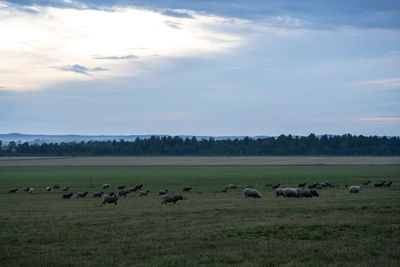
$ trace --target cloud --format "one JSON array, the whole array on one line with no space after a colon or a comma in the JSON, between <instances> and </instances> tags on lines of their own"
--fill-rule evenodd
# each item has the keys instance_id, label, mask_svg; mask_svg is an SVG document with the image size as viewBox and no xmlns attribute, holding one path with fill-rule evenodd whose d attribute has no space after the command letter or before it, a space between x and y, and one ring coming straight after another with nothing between
<instances>
[{"instance_id":1,"label":"cloud","mask_svg":"<svg viewBox=\"0 0 400 267\"><path fill-rule=\"evenodd\" d=\"M229 52L247 42L240 32L243 27L247 27L248 21L201 14L180 10L168 10L166 14L142 8L130 7L112 7L105 9L94 9L35 5L21 8L12 8L6 3L1 2L5 8L0 8L0 29L2 40L0 44L0 81L7 90L34 90L47 88L64 82L88 80L95 77L89 73L96 71L95 79L110 79L116 77L134 77L158 68L172 58L191 57L199 57ZM87 68L101 64L102 68ZM135 49L133 56L130 51L135 47L140 49ZM79 77L73 73L84 74ZM80 63L72 66L71 62ZM25 11L26 8L35 12Z\"/></svg>"},{"instance_id":2,"label":"cloud","mask_svg":"<svg viewBox=\"0 0 400 267\"><path fill-rule=\"evenodd\" d=\"M358 121L375 122L383 122L387 123L398 122L400 121L400 117L370 117L366 118L361 118L356 120Z\"/></svg>"},{"instance_id":3,"label":"cloud","mask_svg":"<svg viewBox=\"0 0 400 267\"><path fill-rule=\"evenodd\" d=\"M95 57L95 59L114 60L118 60L131 59L135 59L138 57L134 55L126 55L124 56L111 56L99 57Z\"/></svg>"},{"instance_id":4,"label":"cloud","mask_svg":"<svg viewBox=\"0 0 400 267\"><path fill-rule=\"evenodd\" d=\"M357 82L357 84L374 87L375 88L381 89L385 89L400 88L400 78L385 78L387 79L368 80Z\"/></svg>"},{"instance_id":5,"label":"cloud","mask_svg":"<svg viewBox=\"0 0 400 267\"><path fill-rule=\"evenodd\" d=\"M167 10L163 12L162 13L162 14L168 16L178 18L188 18L190 19L195 18L190 14L187 12L189 11L180 10Z\"/></svg>"},{"instance_id":6,"label":"cloud","mask_svg":"<svg viewBox=\"0 0 400 267\"><path fill-rule=\"evenodd\" d=\"M170 21L165 21L165 24L172 28L177 29L181 29L181 25L180 27L181 24L176 22Z\"/></svg>"},{"instance_id":7,"label":"cloud","mask_svg":"<svg viewBox=\"0 0 400 267\"><path fill-rule=\"evenodd\" d=\"M63 71L68 71L86 75L89 76L91 76L92 75L87 72L105 71L109 69L99 67L93 68L88 68L84 66L76 64L74 65L69 65L61 67L52 67L54 68Z\"/></svg>"}]
</instances>

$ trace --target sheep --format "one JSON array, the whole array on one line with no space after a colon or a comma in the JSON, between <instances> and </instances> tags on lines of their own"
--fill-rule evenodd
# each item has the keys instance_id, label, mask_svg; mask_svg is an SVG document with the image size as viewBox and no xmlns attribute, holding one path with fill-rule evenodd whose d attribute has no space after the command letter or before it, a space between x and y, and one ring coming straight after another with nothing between
<instances>
[{"instance_id":1,"label":"sheep","mask_svg":"<svg viewBox=\"0 0 400 267\"><path fill-rule=\"evenodd\" d=\"M52 186L54 187L52 188L56 189L60 189L60 186L57 184L56 184Z\"/></svg>"},{"instance_id":2,"label":"sheep","mask_svg":"<svg viewBox=\"0 0 400 267\"><path fill-rule=\"evenodd\" d=\"M392 185L392 181L388 182L386 182L385 181L384 186L389 187Z\"/></svg>"},{"instance_id":3,"label":"sheep","mask_svg":"<svg viewBox=\"0 0 400 267\"><path fill-rule=\"evenodd\" d=\"M228 187L226 187L222 189L221 190L222 193L226 193L228 191Z\"/></svg>"},{"instance_id":4,"label":"sheep","mask_svg":"<svg viewBox=\"0 0 400 267\"><path fill-rule=\"evenodd\" d=\"M352 193L358 193L361 189L361 187L359 186L350 186L349 188L349 192Z\"/></svg>"},{"instance_id":5,"label":"sheep","mask_svg":"<svg viewBox=\"0 0 400 267\"><path fill-rule=\"evenodd\" d=\"M118 197L122 196L126 197L126 195L130 192L128 191L121 191L118 193Z\"/></svg>"},{"instance_id":6,"label":"sheep","mask_svg":"<svg viewBox=\"0 0 400 267\"><path fill-rule=\"evenodd\" d=\"M68 186L64 186L63 189L63 191L68 191L70 187Z\"/></svg>"},{"instance_id":7,"label":"sheep","mask_svg":"<svg viewBox=\"0 0 400 267\"><path fill-rule=\"evenodd\" d=\"M316 183L315 188L320 189L322 189L323 186L321 184L317 184Z\"/></svg>"},{"instance_id":8,"label":"sheep","mask_svg":"<svg viewBox=\"0 0 400 267\"><path fill-rule=\"evenodd\" d=\"M283 191L284 197L294 197L298 198L299 196L299 195L298 191L294 188L284 188Z\"/></svg>"},{"instance_id":9,"label":"sheep","mask_svg":"<svg viewBox=\"0 0 400 267\"><path fill-rule=\"evenodd\" d=\"M258 198L262 198L262 194L255 189L245 188L243 192L244 195L246 199L249 197Z\"/></svg>"},{"instance_id":10,"label":"sheep","mask_svg":"<svg viewBox=\"0 0 400 267\"><path fill-rule=\"evenodd\" d=\"M19 190L16 188L12 188L14 189L11 189L7 192L10 193L14 193Z\"/></svg>"},{"instance_id":11,"label":"sheep","mask_svg":"<svg viewBox=\"0 0 400 267\"><path fill-rule=\"evenodd\" d=\"M105 194L103 197L102 204L101 204L102 206L106 204L107 203L112 204L110 203L115 203L113 204L117 205L118 197L114 192L109 193L111 194Z\"/></svg>"},{"instance_id":12,"label":"sheep","mask_svg":"<svg viewBox=\"0 0 400 267\"><path fill-rule=\"evenodd\" d=\"M230 184L229 187L229 189L237 189L237 186L234 184Z\"/></svg>"},{"instance_id":13,"label":"sheep","mask_svg":"<svg viewBox=\"0 0 400 267\"><path fill-rule=\"evenodd\" d=\"M272 187L272 189L276 189L280 187L279 186L282 184L273 184Z\"/></svg>"},{"instance_id":14,"label":"sheep","mask_svg":"<svg viewBox=\"0 0 400 267\"><path fill-rule=\"evenodd\" d=\"M110 187L110 184L103 184L102 187L104 189L106 189Z\"/></svg>"},{"instance_id":15,"label":"sheep","mask_svg":"<svg viewBox=\"0 0 400 267\"><path fill-rule=\"evenodd\" d=\"M24 189L24 192L29 192L30 187L24 187L23 191Z\"/></svg>"},{"instance_id":16,"label":"sheep","mask_svg":"<svg viewBox=\"0 0 400 267\"><path fill-rule=\"evenodd\" d=\"M138 196L142 197L140 196L145 196L151 191L147 190L145 191L140 191L140 195Z\"/></svg>"},{"instance_id":17,"label":"sheep","mask_svg":"<svg viewBox=\"0 0 400 267\"><path fill-rule=\"evenodd\" d=\"M299 189L300 188L305 186L307 184L305 183L301 183L303 184L298 184Z\"/></svg>"},{"instance_id":18,"label":"sheep","mask_svg":"<svg viewBox=\"0 0 400 267\"><path fill-rule=\"evenodd\" d=\"M167 194L163 196L163 200L161 204L162 206L163 204L167 205L167 203L172 202L173 202L175 205L178 200L183 200L183 197L180 195L171 194Z\"/></svg>"},{"instance_id":19,"label":"sheep","mask_svg":"<svg viewBox=\"0 0 400 267\"><path fill-rule=\"evenodd\" d=\"M51 191L51 187L47 186L49 187L46 187L46 191Z\"/></svg>"},{"instance_id":20,"label":"sheep","mask_svg":"<svg viewBox=\"0 0 400 267\"><path fill-rule=\"evenodd\" d=\"M298 193L298 197L312 197L312 194L310 189L306 188L296 188L296 189Z\"/></svg>"},{"instance_id":21,"label":"sheep","mask_svg":"<svg viewBox=\"0 0 400 267\"><path fill-rule=\"evenodd\" d=\"M284 196L283 189L281 188L277 188L276 191L276 198L278 198L280 196Z\"/></svg>"},{"instance_id":22,"label":"sheep","mask_svg":"<svg viewBox=\"0 0 400 267\"><path fill-rule=\"evenodd\" d=\"M191 187L184 187L183 190L183 192L188 192L193 188Z\"/></svg>"},{"instance_id":23,"label":"sheep","mask_svg":"<svg viewBox=\"0 0 400 267\"><path fill-rule=\"evenodd\" d=\"M103 194L103 192L94 192L92 196L92 198L96 198L99 197L100 198Z\"/></svg>"},{"instance_id":24,"label":"sheep","mask_svg":"<svg viewBox=\"0 0 400 267\"><path fill-rule=\"evenodd\" d=\"M35 189L34 188L30 188L29 191L29 193L34 194L35 193Z\"/></svg>"},{"instance_id":25,"label":"sheep","mask_svg":"<svg viewBox=\"0 0 400 267\"><path fill-rule=\"evenodd\" d=\"M308 188L311 189L315 188L317 184L311 184L313 185L309 185Z\"/></svg>"},{"instance_id":26,"label":"sheep","mask_svg":"<svg viewBox=\"0 0 400 267\"><path fill-rule=\"evenodd\" d=\"M363 184L364 185L369 185L371 181L369 179L368 181L364 181Z\"/></svg>"},{"instance_id":27,"label":"sheep","mask_svg":"<svg viewBox=\"0 0 400 267\"><path fill-rule=\"evenodd\" d=\"M137 187L136 186L129 188L130 193L131 192L133 192L137 191Z\"/></svg>"},{"instance_id":28,"label":"sheep","mask_svg":"<svg viewBox=\"0 0 400 267\"><path fill-rule=\"evenodd\" d=\"M78 192L76 196L76 198L81 198L79 197L85 198L88 193L87 191L85 192Z\"/></svg>"},{"instance_id":29,"label":"sheep","mask_svg":"<svg viewBox=\"0 0 400 267\"><path fill-rule=\"evenodd\" d=\"M123 190L126 186L124 185L120 185L116 188L119 190Z\"/></svg>"},{"instance_id":30,"label":"sheep","mask_svg":"<svg viewBox=\"0 0 400 267\"><path fill-rule=\"evenodd\" d=\"M342 185L341 187L342 189L346 189L348 187L347 183L346 185Z\"/></svg>"},{"instance_id":31,"label":"sheep","mask_svg":"<svg viewBox=\"0 0 400 267\"><path fill-rule=\"evenodd\" d=\"M135 186L130 188L129 190L130 192L134 192L137 191L137 190L142 188L143 186L143 184L139 185L135 185Z\"/></svg>"},{"instance_id":32,"label":"sheep","mask_svg":"<svg viewBox=\"0 0 400 267\"><path fill-rule=\"evenodd\" d=\"M319 196L318 192L314 190L310 190L310 191L312 195L312 196L319 197Z\"/></svg>"},{"instance_id":33,"label":"sheep","mask_svg":"<svg viewBox=\"0 0 400 267\"><path fill-rule=\"evenodd\" d=\"M374 185L376 187L381 187L386 183L384 182L375 182Z\"/></svg>"},{"instance_id":34,"label":"sheep","mask_svg":"<svg viewBox=\"0 0 400 267\"><path fill-rule=\"evenodd\" d=\"M160 190L159 192L159 195L163 195L167 194L168 190L168 189L164 190Z\"/></svg>"},{"instance_id":35,"label":"sheep","mask_svg":"<svg viewBox=\"0 0 400 267\"><path fill-rule=\"evenodd\" d=\"M70 192L71 193L65 193L62 195L62 199L69 198L74 194Z\"/></svg>"}]
</instances>

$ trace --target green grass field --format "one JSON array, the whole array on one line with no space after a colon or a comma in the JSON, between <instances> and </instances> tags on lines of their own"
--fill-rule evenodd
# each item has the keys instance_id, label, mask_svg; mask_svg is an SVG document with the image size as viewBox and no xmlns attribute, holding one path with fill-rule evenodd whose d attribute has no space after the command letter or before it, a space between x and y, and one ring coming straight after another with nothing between
<instances>
[{"instance_id":1,"label":"green grass field","mask_svg":"<svg viewBox=\"0 0 400 267\"><path fill-rule=\"evenodd\" d=\"M0 167L0 266L133 266L187 266L191 265L292 266L400 266L400 165L382 165L378 166L140 166L58 167L54 166L18 167ZM274 192L267 184L280 183L284 186L295 186L301 182L311 183L327 181L339 184L359 185L366 180L393 180L392 187L375 188L371 185L363 186L359 195L351 194L344 188L326 188L319 190L320 197L309 199L276 199ZM150 193L147 197L139 197L138 193L131 193L125 198L120 198L117 206L111 205L100 207L100 199L91 199L91 192L100 191L103 183L109 183L115 192L118 184L124 184L128 187L142 183ZM71 186L70 192L89 191L87 199L61 199L61 191L46 192L44 187L56 184ZM168 189L172 193L181 193L185 199L175 205L161 206L161 198L157 192L162 189ZM242 194L243 187L256 187L263 195L264 199L245 199ZM231 183L237 184L239 189L221 193L214 193ZM22 192L23 186L33 186L37 192L33 195ZM193 186L193 191L182 194L183 186ZM16 194L6 193L13 187L20 188Z\"/></svg>"}]
</instances>

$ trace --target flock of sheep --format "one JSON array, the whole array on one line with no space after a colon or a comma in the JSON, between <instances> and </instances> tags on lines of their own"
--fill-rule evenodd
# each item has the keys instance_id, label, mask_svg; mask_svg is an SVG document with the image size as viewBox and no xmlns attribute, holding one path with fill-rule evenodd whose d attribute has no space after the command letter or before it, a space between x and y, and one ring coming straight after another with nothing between
<instances>
[{"instance_id":1,"label":"flock of sheep","mask_svg":"<svg viewBox=\"0 0 400 267\"><path fill-rule=\"evenodd\" d=\"M281 196L289 198L304 198L319 197L319 193L315 189L321 189L325 187L340 187L334 183L324 182L322 183L318 183L312 184L305 188L306 183L298 184L298 187L285 188L281 188L279 184L273 184L271 189L276 189L275 194L277 199ZM92 194L92 198L102 198L101 205L110 204L117 204L119 197L126 197L128 193L139 191L139 195L140 197L148 195L149 190L142 190L143 184L132 186L129 190L124 190L126 186L124 185L120 185L116 188L121 191L117 194L113 192L106 194L102 192L95 192ZM180 195L168 193L168 189L158 191L160 196L161 194L163 200L162 200L161 205L171 203L175 203L184 198ZM250 188L245 188L243 192L244 198L262 198L263 196L258 190ZM357 193L361 191L361 186L355 186L342 185L341 188L349 188L349 193ZM62 199L69 199L74 193L68 192L71 187L64 186L62 190L66 193L62 193ZM392 182L382 182L375 182L374 187L380 187L384 186L388 187L392 186ZM230 189L237 189L236 184L230 184L229 186L222 188L221 193L225 193ZM23 191L31 194L35 194L35 189L31 187L24 187ZM76 194L76 198L85 198L89 192L85 192L79 192ZM50 191L53 189L60 189L60 185L55 185L46 187L46 191ZM193 187L184 187L182 191L185 192L189 192ZM17 187L8 191L8 193L14 193L18 191ZM106 189L110 188L110 184L104 184L101 188ZM371 182L370 180L363 182L363 185L368 186ZM213 193L220 192L217 191Z\"/></svg>"},{"instance_id":2,"label":"flock of sheep","mask_svg":"<svg viewBox=\"0 0 400 267\"><path fill-rule=\"evenodd\" d=\"M125 198L128 193L135 192L143 188L143 184L142 184L131 187L128 191L123 190L127 186L123 185L119 185L117 188L119 191L118 195L113 192L106 194L102 192L95 192L92 194L92 198L99 198L103 197L102 200L101 205L110 204L117 204L118 198L124 196ZM158 194L163 196L163 200L161 204L167 205L169 203L175 203L179 200L183 200L183 197L181 195L173 194L168 194L168 190L160 190ZM71 188L65 185L62 190L65 192L61 197L63 199L69 199L74 194L71 192L67 192ZM76 198L85 198L89 192L85 191L86 192L79 192L76 194ZM28 192L34 194L36 190L32 187L24 187L24 192ZM60 189L60 186L56 184L51 187L50 186L46 187L46 191L50 191L53 189ZM139 192L140 197L148 195L149 190L144 190ZM15 193L19 190L17 188L13 188L8 191L8 193ZM193 188L191 187L184 187L182 192L188 192ZM105 184L101 187L104 189L110 188L110 184Z\"/></svg>"}]
</instances>

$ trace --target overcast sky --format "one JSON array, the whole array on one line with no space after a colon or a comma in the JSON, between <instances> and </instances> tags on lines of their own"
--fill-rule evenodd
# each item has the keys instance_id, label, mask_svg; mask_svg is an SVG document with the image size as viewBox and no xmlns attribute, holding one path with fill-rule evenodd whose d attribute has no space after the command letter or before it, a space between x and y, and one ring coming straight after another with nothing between
<instances>
[{"instance_id":1,"label":"overcast sky","mask_svg":"<svg viewBox=\"0 0 400 267\"><path fill-rule=\"evenodd\" d=\"M0 2L0 133L61 134L107 134L232 135L327 134L400 135L400 1L370 0L353 1L349 0L324 1L316 0L278 1L256 0L251 1L223 0L89 1L4 1Z\"/></svg>"}]
</instances>

